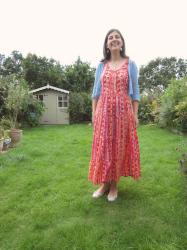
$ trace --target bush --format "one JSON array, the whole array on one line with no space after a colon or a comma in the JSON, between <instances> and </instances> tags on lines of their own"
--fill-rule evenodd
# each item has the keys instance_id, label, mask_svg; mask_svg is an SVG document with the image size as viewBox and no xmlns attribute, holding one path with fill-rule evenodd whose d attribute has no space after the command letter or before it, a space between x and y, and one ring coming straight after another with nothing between
<instances>
[{"instance_id":1,"label":"bush","mask_svg":"<svg viewBox=\"0 0 187 250\"><path fill-rule=\"evenodd\" d=\"M183 132L187 132L187 78L184 78L180 80L172 80L170 84L161 98L161 102L159 120L159 124L161 127L165 127L174 128L178 130Z\"/></svg>"},{"instance_id":2,"label":"bush","mask_svg":"<svg viewBox=\"0 0 187 250\"><path fill-rule=\"evenodd\" d=\"M79 123L89 121L91 121L91 99L89 94L84 92L79 93L71 92L70 95L69 109L70 117L70 123Z\"/></svg>"},{"instance_id":3,"label":"bush","mask_svg":"<svg viewBox=\"0 0 187 250\"><path fill-rule=\"evenodd\" d=\"M0 121L0 126L4 128L5 129L10 129L12 125L12 124L11 120L3 116Z\"/></svg>"},{"instance_id":4,"label":"bush","mask_svg":"<svg viewBox=\"0 0 187 250\"><path fill-rule=\"evenodd\" d=\"M22 112L27 109L29 97L29 89L27 83L24 79L20 78L16 78L18 77L15 75L9 75L11 76L7 76L6 79L8 86L8 92L7 97L5 100L5 106L7 110L7 112L6 117L8 115L12 122L12 128L14 128L17 126L18 122L18 117L20 114Z\"/></svg>"},{"instance_id":5,"label":"bush","mask_svg":"<svg viewBox=\"0 0 187 250\"><path fill-rule=\"evenodd\" d=\"M0 78L0 111L1 119L0 124L5 128L20 127L23 123L31 126L35 126L39 124L39 119L44 109L43 105L37 100L33 99L33 95L29 94L29 90L27 82L23 79L14 75L10 75L8 76Z\"/></svg>"},{"instance_id":6,"label":"bush","mask_svg":"<svg viewBox=\"0 0 187 250\"><path fill-rule=\"evenodd\" d=\"M0 117L4 117L2 116L6 115L7 111L5 104L5 101L8 95L8 78L10 77L4 77L0 76Z\"/></svg>"},{"instance_id":7,"label":"bush","mask_svg":"<svg viewBox=\"0 0 187 250\"><path fill-rule=\"evenodd\" d=\"M173 122L174 122L175 127L179 129L179 130L186 131L187 131L187 97L186 100L181 102L179 102L179 104L175 106L175 113L176 117Z\"/></svg>"},{"instance_id":8,"label":"bush","mask_svg":"<svg viewBox=\"0 0 187 250\"><path fill-rule=\"evenodd\" d=\"M140 122L141 123L151 123L156 122L158 121L159 107L159 100L151 98L150 97L145 95L146 96L142 96L139 105L139 109L138 114Z\"/></svg>"},{"instance_id":9,"label":"bush","mask_svg":"<svg viewBox=\"0 0 187 250\"><path fill-rule=\"evenodd\" d=\"M40 118L45 108L43 103L37 100L32 97L30 97L26 111L24 112L20 118L22 124L32 126L30 127L38 126L40 122Z\"/></svg>"}]
</instances>

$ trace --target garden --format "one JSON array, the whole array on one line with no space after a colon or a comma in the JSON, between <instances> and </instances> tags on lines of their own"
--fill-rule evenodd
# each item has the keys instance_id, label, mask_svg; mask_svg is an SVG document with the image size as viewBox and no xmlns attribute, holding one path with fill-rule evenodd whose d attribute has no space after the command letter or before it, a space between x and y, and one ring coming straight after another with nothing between
<instances>
[{"instance_id":1,"label":"garden","mask_svg":"<svg viewBox=\"0 0 187 250\"><path fill-rule=\"evenodd\" d=\"M140 125L138 129L141 157L141 177L139 181L135 181L130 178L121 178L119 185L119 197L114 203L108 203L105 195L102 199L93 200L92 194L96 187L88 181L88 168L90 157L93 128L90 123L91 117L91 100L90 96L93 82L95 69L78 59L75 64L64 67L52 59L42 58L29 54L25 59L19 52L13 52L11 56L6 58L1 55L0 80L0 140L1 144L0 165L0 249L5 250L43 250L66 250L73 249L78 250L113 249L122 250L126 249L143 250L186 250L187 242L187 201L186 197L187 179L187 66L186 60L173 58L159 58L140 68L139 77L141 96L139 111ZM32 97L30 93L31 89L43 86L46 81L53 86L60 87L71 91L69 108L70 116L70 125L40 125L39 119L44 109L44 104ZM16 129L16 135L15 140L12 134Z\"/></svg>"}]
</instances>

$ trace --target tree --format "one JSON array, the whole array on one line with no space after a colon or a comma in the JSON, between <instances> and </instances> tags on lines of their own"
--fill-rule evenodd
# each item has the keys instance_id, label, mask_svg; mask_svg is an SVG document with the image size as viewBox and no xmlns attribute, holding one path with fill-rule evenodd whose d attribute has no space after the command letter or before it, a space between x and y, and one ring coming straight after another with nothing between
<instances>
[{"instance_id":1,"label":"tree","mask_svg":"<svg viewBox=\"0 0 187 250\"><path fill-rule=\"evenodd\" d=\"M171 58L158 58L154 60L152 60L145 66L141 66L139 74L139 80L140 88L141 92L145 92L151 95L158 96L163 93L169 84L171 79L180 79L183 77L187 76L187 60L179 58L180 59L178 59L174 57L169 57Z\"/></svg>"},{"instance_id":2,"label":"tree","mask_svg":"<svg viewBox=\"0 0 187 250\"><path fill-rule=\"evenodd\" d=\"M74 92L85 92L90 93L94 80L95 69L90 67L90 64L85 62L82 62L80 58L80 56L75 62L73 65L66 66L64 70L65 79L66 83L67 89Z\"/></svg>"},{"instance_id":3,"label":"tree","mask_svg":"<svg viewBox=\"0 0 187 250\"><path fill-rule=\"evenodd\" d=\"M24 79L17 79L16 75L6 76L6 80L8 84L8 92L7 97L5 101L5 105L7 109L9 116L12 122L12 128L15 128L17 124L17 120L19 113L26 110L28 105L28 101L30 97L29 90L27 83Z\"/></svg>"},{"instance_id":4,"label":"tree","mask_svg":"<svg viewBox=\"0 0 187 250\"><path fill-rule=\"evenodd\" d=\"M6 111L5 101L7 97L8 93L8 82L6 78L7 77L4 77L0 76L0 118L1 118L6 114L7 110Z\"/></svg>"},{"instance_id":5,"label":"tree","mask_svg":"<svg viewBox=\"0 0 187 250\"><path fill-rule=\"evenodd\" d=\"M0 55L0 74L1 76L5 76L13 74L16 74L18 78L18 76L22 76L23 74L23 57L21 53L17 51L12 51L11 55L10 56L6 58L5 55L1 54Z\"/></svg>"},{"instance_id":6,"label":"tree","mask_svg":"<svg viewBox=\"0 0 187 250\"><path fill-rule=\"evenodd\" d=\"M53 59L48 59L45 57L38 57L37 55L33 54L28 54L26 58L24 60L24 77L26 81L27 81L31 89L39 88L48 84L52 85L56 87L63 88L65 85L63 69L59 62L58 62Z\"/></svg>"}]
</instances>

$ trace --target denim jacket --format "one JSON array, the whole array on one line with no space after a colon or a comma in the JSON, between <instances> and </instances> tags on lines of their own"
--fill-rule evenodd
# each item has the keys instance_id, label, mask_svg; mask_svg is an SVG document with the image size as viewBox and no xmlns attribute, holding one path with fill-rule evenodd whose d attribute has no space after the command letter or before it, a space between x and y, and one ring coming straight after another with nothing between
<instances>
[{"instance_id":1,"label":"denim jacket","mask_svg":"<svg viewBox=\"0 0 187 250\"><path fill-rule=\"evenodd\" d=\"M129 91L128 93L130 97L131 95L132 100L136 100L139 101L140 99L139 87L138 78L138 70L136 65L135 62L130 59L129 60L128 66L129 82ZM104 67L104 63L99 63L99 64L96 70L94 85L92 95L92 99L98 99L101 93L101 75L103 71Z\"/></svg>"}]
</instances>

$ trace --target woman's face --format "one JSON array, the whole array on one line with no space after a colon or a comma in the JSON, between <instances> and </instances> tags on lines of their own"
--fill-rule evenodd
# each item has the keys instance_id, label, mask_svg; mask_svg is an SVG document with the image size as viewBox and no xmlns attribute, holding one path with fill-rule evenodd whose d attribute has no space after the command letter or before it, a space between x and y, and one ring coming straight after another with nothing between
<instances>
[{"instance_id":1,"label":"woman's face","mask_svg":"<svg viewBox=\"0 0 187 250\"><path fill-rule=\"evenodd\" d=\"M108 35L107 44L107 48L111 51L119 50L120 52L121 47L122 49L123 43L123 42L121 38L120 34L115 31L113 32Z\"/></svg>"}]
</instances>

